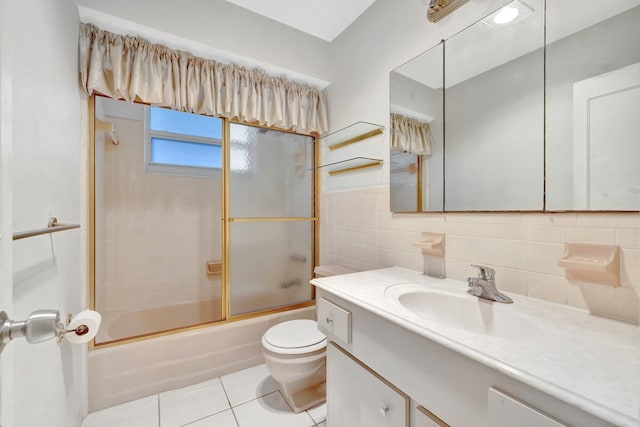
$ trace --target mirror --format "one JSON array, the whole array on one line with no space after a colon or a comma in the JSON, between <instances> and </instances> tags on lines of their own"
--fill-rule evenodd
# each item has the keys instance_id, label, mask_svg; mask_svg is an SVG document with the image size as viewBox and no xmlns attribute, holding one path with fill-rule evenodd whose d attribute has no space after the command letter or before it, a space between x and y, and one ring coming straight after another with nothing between
<instances>
[{"instance_id":1,"label":"mirror","mask_svg":"<svg viewBox=\"0 0 640 427\"><path fill-rule=\"evenodd\" d=\"M415 155L391 150L391 185L392 212L457 211L640 211L640 145L636 142L640 131L640 52L635 41L640 39L640 0L620 0L614 4L576 0L546 0L514 1L430 50L392 71L390 75L391 111L425 119L431 127L434 148L430 155ZM518 9L518 17L507 25L496 25L508 8ZM418 177L399 175L397 171L412 171L415 166ZM429 79L447 82L443 91L436 83L424 83ZM434 78L432 74L444 64L444 74ZM432 106L444 104L446 111L435 111Z\"/></svg>"},{"instance_id":2,"label":"mirror","mask_svg":"<svg viewBox=\"0 0 640 427\"><path fill-rule=\"evenodd\" d=\"M391 209L394 212L411 212L442 211L444 206L443 161L443 45L439 44L391 72L390 77L391 144L390 163Z\"/></svg>"},{"instance_id":3,"label":"mirror","mask_svg":"<svg viewBox=\"0 0 640 427\"><path fill-rule=\"evenodd\" d=\"M640 0L599 3L592 1L594 7L585 7L582 0L547 1L546 89L547 93L546 118L547 210L607 210L640 211L640 49L637 44L640 39Z\"/></svg>"},{"instance_id":4,"label":"mirror","mask_svg":"<svg viewBox=\"0 0 640 427\"><path fill-rule=\"evenodd\" d=\"M515 1L445 41L445 195L445 211L508 211L543 210L543 161L544 97L544 7L543 0L526 0L527 3ZM518 9L518 16L512 21L501 25L501 12Z\"/></svg>"}]
</instances>

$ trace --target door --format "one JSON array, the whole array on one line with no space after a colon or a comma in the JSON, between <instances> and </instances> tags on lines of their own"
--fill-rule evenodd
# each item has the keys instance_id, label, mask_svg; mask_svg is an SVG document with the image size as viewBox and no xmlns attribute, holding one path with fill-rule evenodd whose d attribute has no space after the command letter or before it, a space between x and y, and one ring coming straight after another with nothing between
<instances>
[{"instance_id":1,"label":"door","mask_svg":"<svg viewBox=\"0 0 640 427\"><path fill-rule=\"evenodd\" d=\"M10 88L12 83L10 70L11 46L11 33L9 1L0 0L0 310L12 315L12 277L11 240L12 207L11 184L11 177L9 165L11 146L11 97ZM11 414L10 400L13 369L10 345L0 355L0 425L7 426L13 425Z\"/></svg>"},{"instance_id":2,"label":"door","mask_svg":"<svg viewBox=\"0 0 640 427\"><path fill-rule=\"evenodd\" d=\"M637 160L640 156L640 145L637 138L640 133L640 123L637 119L637 115L640 110L640 63L637 63L575 83L573 88L574 100L574 210L640 210L640 170L637 166Z\"/></svg>"}]
</instances>

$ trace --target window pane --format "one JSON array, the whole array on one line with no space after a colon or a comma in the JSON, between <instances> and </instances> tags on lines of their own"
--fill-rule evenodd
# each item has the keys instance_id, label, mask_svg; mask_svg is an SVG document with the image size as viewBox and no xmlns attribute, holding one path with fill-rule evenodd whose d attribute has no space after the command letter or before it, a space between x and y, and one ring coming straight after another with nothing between
<instances>
[{"instance_id":1,"label":"window pane","mask_svg":"<svg viewBox=\"0 0 640 427\"><path fill-rule=\"evenodd\" d=\"M161 131L207 138L222 139L222 120L218 118L199 115L185 112L181 112L163 108L155 107L150 107L150 129L153 131Z\"/></svg>"},{"instance_id":2,"label":"window pane","mask_svg":"<svg viewBox=\"0 0 640 427\"><path fill-rule=\"evenodd\" d=\"M151 140L151 163L183 166L213 168L221 168L222 162L222 147L219 145L183 141L153 137Z\"/></svg>"}]
</instances>

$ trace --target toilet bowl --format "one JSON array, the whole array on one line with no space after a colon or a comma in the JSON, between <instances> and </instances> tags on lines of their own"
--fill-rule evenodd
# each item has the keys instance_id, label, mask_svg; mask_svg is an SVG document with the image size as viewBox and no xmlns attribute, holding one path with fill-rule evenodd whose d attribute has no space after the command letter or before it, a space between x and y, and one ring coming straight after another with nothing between
<instances>
[{"instance_id":1,"label":"toilet bowl","mask_svg":"<svg viewBox=\"0 0 640 427\"><path fill-rule=\"evenodd\" d=\"M317 330L316 322L308 319L302 319L283 322L272 327L263 335L262 340L263 353L269 374L279 383L283 396L293 411L297 413L317 405L325 401L325 380L326 376L325 359L327 340L325 336Z\"/></svg>"},{"instance_id":2,"label":"toilet bowl","mask_svg":"<svg viewBox=\"0 0 640 427\"><path fill-rule=\"evenodd\" d=\"M296 414L324 402L326 398L325 384L326 378L326 371L325 360L327 339L317 328L316 321L305 319L287 321L273 326L262 336L262 348L267 368L271 376L279 383L282 394L288 404ZM321 277L352 273L355 271L346 267L338 265L315 266L314 272L317 277Z\"/></svg>"}]
</instances>

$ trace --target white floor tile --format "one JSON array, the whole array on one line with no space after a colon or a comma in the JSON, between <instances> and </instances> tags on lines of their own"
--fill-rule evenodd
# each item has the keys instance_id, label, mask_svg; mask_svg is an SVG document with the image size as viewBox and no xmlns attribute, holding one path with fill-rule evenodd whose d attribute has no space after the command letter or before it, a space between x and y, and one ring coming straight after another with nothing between
<instances>
[{"instance_id":1,"label":"white floor tile","mask_svg":"<svg viewBox=\"0 0 640 427\"><path fill-rule=\"evenodd\" d=\"M314 427L315 423L308 414L304 411L298 414L293 413L284 400L279 392L274 392L263 397L238 406L233 409L240 427Z\"/></svg>"},{"instance_id":2,"label":"white floor tile","mask_svg":"<svg viewBox=\"0 0 640 427\"><path fill-rule=\"evenodd\" d=\"M325 427L327 426L326 421L323 421L323 422L317 425L317 427Z\"/></svg>"},{"instance_id":3,"label":"white floor tile","mask_svg":"<svg viewBox=\"0 0 640 427\"><path fill-rule=\"evenodd\" d=\"M185 427L238 427L234 415L230 409L205 418L186 425Z\"/></svg>"},{"instance_id":4,"label":"white floor tile","mask_svg":"<svg viewBox=\"0 0 640 427\"><path fill-rule=\"evenodd\" d=\"M148 397L136 400L92 413L87 416L82 423L82 427L111 427L115 426L122 427L158 427L159 423L158 418L158 396L154 395Z\"/></svg>"},{"instance_id":5,"label":"white floor tile","mask_svg":"<svg viewBox=\"0 0 640 427\"><path fill-rule=\"evenodd\" d=\"M217 413L229 408L229 404L226 396L219 379L215 379L183 388L160 393L159 397L160 413L160 425L163 427L179 427L189 423Z\"/></svg>"},{"instance_id":6,"label":"white floor tile","mask_svg":"<svg viewBox=\"0 0 640 427\"><path fill-rule=\"evenodd\" d=\"M278 384L269 374L265 364L261 364L247 369L220 377L232 407L245 403L278 390Z\"/></svg>"},{"instance_id":7,"label":"white floor tile","mask_svg":"<svg viewBox=\"0 0 640 427\"><path fill-rule=\"evenodd\" d=\"M326 402L308 410L307 411L311 417L314 421L314 422L318 423L322 422L326 420L327 409L326 406Z\"/></svg>"}]
</instances>

